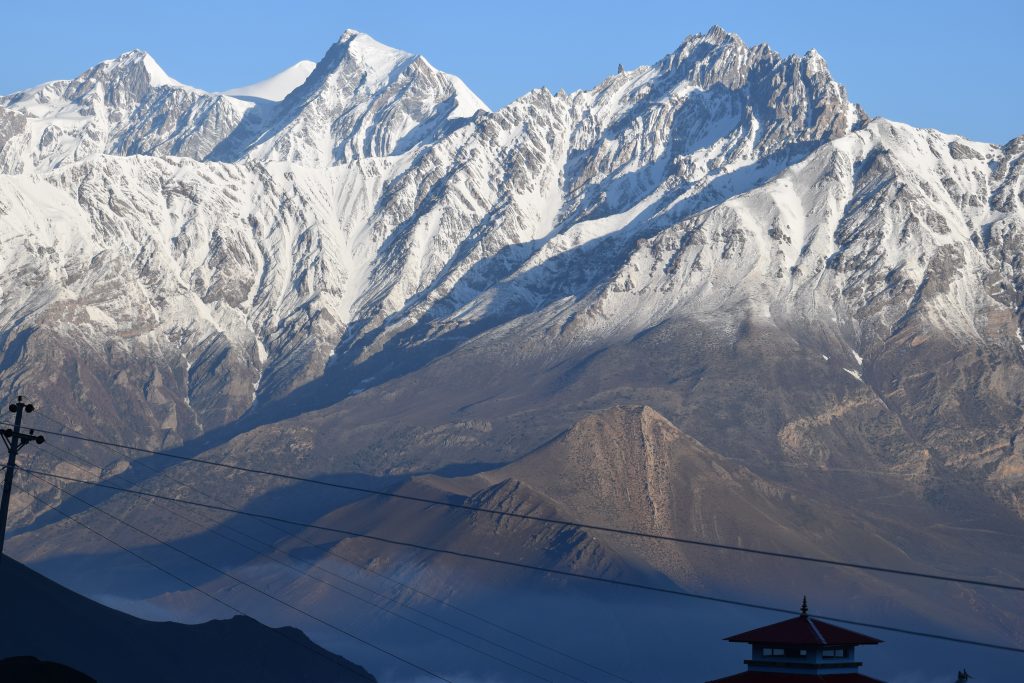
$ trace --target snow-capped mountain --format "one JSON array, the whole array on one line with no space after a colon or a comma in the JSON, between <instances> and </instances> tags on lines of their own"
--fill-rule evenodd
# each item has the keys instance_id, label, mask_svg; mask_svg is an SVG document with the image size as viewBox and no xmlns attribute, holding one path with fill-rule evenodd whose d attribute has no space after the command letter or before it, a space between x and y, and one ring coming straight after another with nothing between
<instances>
[{"instance_id":1,"label":"snow-capped mountain","mask_svg":"<svg viewBox=\"0 0 1024 683\"><path fill-rule=\"evenodd\" d=\"M1016 358L1022 142L1000 147L866 117L831 76L818 53L787 58L716 28L686 41L657 64L613 75L591 90L567 94L536 90L492 114L460 82L415 57L348 30L299 85L278 102L204 93L172 81L146 53L131 52L72 79L3 97L8 135L2 151L10 173L0 177L3 224L17 248L8 250L2 315L12 373L24 374L36 348L76 344L81 370L98 373L96 387L133 396L158 442L197 436L328 375L338 394L365 388L368 358L395 367L498 338L517 338L539 358L612 342L681 318L713 319L723 331L750 324L773 326L796 338L845 347L850 381L871 381L869 359L914 323L957 343L984 343Z\"/></svg>"},{"instance_id":2,"label":"snow-capped mountain","mask_svg":"<svg viewBox=\"0 0 1024 683\"><path fill-rule=\"evenodd\" d=\"M533 308L596 285L628 252L600 259L586 257L590 244L619 245L656 232L661 216L692 214L768 179L815 146L863 125L864 117L829 76L819 56L783 59L765 47L751 48L719 29L691 39L656 65L611 77L592 91L563 96L535 90L493 115L458 80L433 70L424 59L385 47L359 33L347 31L301 85L277 103L254 104L181 86L164 74L148 55L134 51L71 80L3 98L9 113L30 122L4 145L4 157L55 171L5 176L11 222L24 237L26 248L11 254L16 263L43 248L53 272L33 294L38 315L85 321L103 330L99 347L108 343L108 328L134 330L123 337L127 345L154 344L144 355L172 356L177 376L168 424L214 426L245 411L255 396L277 397L316 377L348 329L348 346L381 327L385 335L419 320L468 305L492 307L519 270L560 263L578 253L591 262L541 284L545 294L518 286L510 296ZM201 163L183 158L185 148L205 150L234 164ZM188 122L162 138L132 136L172 120ZM210 124L209 109L232 113L234 128ZM210 386L218 417L205 410L202 386ZM105 271L118 278L132 272L130 283L94 282ZM59 334L72 328L55 320L48 328ZM210 382L225 367L233 368L220 382ZM87 272L85 280L58 273ZM15 324L15 305L3 312Z\"/></svg>"},{"instance_id":3,"label":"snow-capped mountain","mask_svg":"<svg viewBox=\"0 0 1024 683\"><path fill-rule=\"evenodd\" d=\"M319 63L301 62L262 82L221 93L209 93L186 86L169 77L150 55L137 49L100 64L69 81L57 81L0 98L4 124L0 129L0 172L13 173L48 170L98 154L168 156L235 161L250 159L291 161L307 166L328 166L355 158L394 155L419 144L486 106L457 78L436 70L422 57L383 46L364 34L347 30Z\"/></svg>"},{"instance_id":4,"label":"snow-capped mountain","mask_svg":"<svg viewBox=\"0 0 1024 683\"><path fill-rule=\"evenodd\" d=\"M209 94L172 81L145 52L126 53L77 77L0 98L0 220L5 242L0 288L0 381L12 393L17 387L77 429L150 446L174 446L306 472L406 476L469 463L502 465L538 448L592 413L622 404L649 405L676 430L717 454L712 473L734 458L757 472L766 510L796 504L772 481L827 497L857 494L851 511L901 557L933 553L878 519L887 499L912 498L923 524L947 524L951 509L1013 534L1024 519L1024 454L1017 439L1024 403L1020 306L1024 298L1024 136L1000 147L868 116L852 101L816 52L786 57L714 27L650 66L611 75L592 89L568 94L534 90L493 113L460 81L415 57L348 30L313 68L298 65L256 86ZM545 491L542 478L522 476L553 507L581 494ZM733 523L683 522L734 543ZM263 489L228 481L224 487L244 503ZM951 536L929 547L963 548L975 541ZM18 513L24 522L40 511L26 503ZM783 533L777 547L795 548Z\"/></svg>"},{"instance_id":5,"label":"snow-capped mountain","mask_svg":"<svg viewBox=\"0 0 1024 683\"><path fill-rule=\"evenodd\" d=\"M135 155L170 155L202 158L209 154L215 144L238 125L248 104L222 95L211 95L179 83L167 75L149 54L135 49L115 59L102 62L70 81L56 81L0 98L0 108L7 123L0 134L0 171L11 173L43 171L102 154Z\"/></svg>"},{"instance_id":6,"label":"snow-capped mountain","mask_svg":"<svg viewBox=\"0 0 1024 683\"><path fill-rule=\"evenodd\" d=\"M384 46L363 34L348 30L319 62L302 85L291 92L272 110L254 109L246 120L211 155L212 159L227 161L250 159L265 161L291 161L305 166L324 167L360 158L398 155L445 132L452 124L487 108L459 79L435 70L424 58Z\"/></svg>"}]
</instances>

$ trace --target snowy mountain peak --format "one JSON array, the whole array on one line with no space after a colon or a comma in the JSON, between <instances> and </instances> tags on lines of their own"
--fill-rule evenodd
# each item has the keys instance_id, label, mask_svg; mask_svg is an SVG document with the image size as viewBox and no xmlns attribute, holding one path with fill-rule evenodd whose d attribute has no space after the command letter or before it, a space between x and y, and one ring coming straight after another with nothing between
<instances>
[{"instance_id":1,"label":"snowy mountain peak","mask_svg":"<svg viewBox=\"0 0 1024 683\"><path fill-rule=\"evenodd\" d=\"M690 37L697 41L710 43L719 45L725 43L736 42L743 43L737 34L732 33L726 30L722 27L716 24L711 26L706 33Z\"/></svg>"},{"instance_id":2,"label":"snowy mountain peak","mask_svg":"<svg viewBox=\"0 0 1024 683\"><path fill-rule=\"evenodd\" d=\"M820 74L824 77L830 79L832 78L826 61L820 53L813 49L811 49L798 61L804 65L804 70L807 75L812 77L816 74Z\"/></svg>"},{"instance_id":3,"label":"snowy mountain peak","mask_svg":"<svg viewBox=\"0 0 1024 683\"><path fill-rule=\"evenodd\" d=\"M706 33L693 34L686 37L675 50L664 58L661 62L679 63L689 57L695 55L703 56L711 54L720 55L731 50L747 51L749 48L739 36L716 25L711 27Z\"/></svg>"},{"instance_id":4,"label":"snowy mountain peak","mask_svg":"<svg viewBox=\"0 0 1024 683\"><path fill-rule=\"evenodd\" d=\"M366 34L356 29L350 28L346 28L337 41L339 43L348 43L361 37L365 37L369 38L368 34Z\"/></svg>"},{"instance_id":5,"label":"snowy mountain peak","mask_svg":"<svg viewBox=\"0 0 1024 683\"><path fill-rule=\"evenodd\" d=\"M364 73L368 89L374 83L395 80L402 71L408 70L412 73L418 71L421 75L444 82L445 86L451 86L457 99L456 116L468 117L480 109L489 110L487 106L457 77L437 69L422 55L414 54L382 44L367 34L353 29L346 29L334 47L338 49L331 60L333 47L318 66L326 64L335 70L351 64Z\"/></svg>"},{"instance_id":6,"label":"snowy mountain peak","mask_svg":"<svg viewBox=\"0 0 1024 683\"><path fill-rule=\"evenodd\" d=\"M751 50L738 37L714 26L707 34L699 34L687 37L677 49L660 60L654 67L659 71L690 82L705 89L719 83L731 89L742 86L752 68L766 57L777 56L772 51Z\"/></svg>"},{"instance_id":7,"label":"snowy mountain peak","mask_svg":"<svg viewBox=\"0 0 1024 683\"><path fill-rule=\"evenodd\" d=\"M137 154L205 157L217 142L238 125L247 104L184 85L169 76L147 52L132 49L113 59L102 61L71 80L54 81L0 98L0 106L10 111L5 133L0 134L0 172L15 173L53 169L100 154Z\"/></svg>"},{"instance_id":8,"label":"snowy mountain peak","mask_svg":"<svg viewBox=\"0 0 1024 683\"><path fill-rule=\"evenodd\" d=\"M135 48L113 59L101 62L72 81L69 97L74 99L94 90L98 84L102 84L102 93L108 104L121 105L142 99L150 88L169 87L187 89L196 92L203 92L185 85L170 77L149 53Z\"/></svg>"},{"instance_id":9,"label":"snowy mountain peak","mask_svg":"<svg viewBox=\"0 0 1024 683\"><path fill-rule=\"evenodd\" d=\"M175 87L189 87L170 77L149 53L138 49L134 49L124 53L117 58L103 63L105 65L109 64L114 68L137 68L148 77L150 87L168 86Z\"/></svg>"},{"instance_id":10,"label":"snowy mountain peak","mask_svg":"<svg viewBox=\"0 0 1024 683\"><path fill-rule=\"evenodd\" d=\"M352 29L347 29L332 47L318 66L326 66L336 71L347 59L356 65L356 70L363 72L369 81L377 82L388 77L393 68L416 57L412 54L380 43L368 35Z\"/></svg>"},{"instance_id":11,"label":"snowy mountain peak","mask_svg":"<svg viewBox=\"0 0 1024 683\"><path fill-rule=\"evenodd\" d=\"M359 158L388 156L404 152L435 137L453 120L465 118L486 107L460 80L434 68L422 57L381 44L369 36L354 30L347 30L322 58L302 85L294 90L271 111L258 111L214 151L212 159L228 161L251 159L288 161L309 166L325 167Z\"/></svg>"},{"instance_id":12,"label":"snowy mountain peak","mask_svg":"<svg viewBox=\"0 0 1024 683\"><path fill-rule=\"evenodd\" d=\"M863 125L867 119L861 108L849 101L845 88L832 77L823 58L813 49L803 56L793 55L785 58L765 44L748 46L739 37L716 26L706 33L688 37L678 48L654 65L660 91L676 94L695 90L708 93L732 91L742 98L744 107L750 107L760 139L776 138L776 143L818 140L845 134Z\"/></svg>"},{"instance_id":13,"label":"snowy mountain peak","mask_svg":"<svg viewBox=\"0 0 1024 683\"><path fill-rule=\"evenodd\" d=\"M712 87L717 84L734 89L746 84L751 77L762 80L766 77L772 82L793 80L793 72L782 74L787 64L808 75L819 73L831 80L825 60L816 50L811 49L803 56L793 54L785 58L766 44L749 46L737 35L726 31L718 26L713 26L707 33L693 35L686 38L675 51L667 55L654 66L660 71L691 82L703 88Z\"/></svg>"},{"instance_id":14,"label":"snowy mountain peak","mask_svg":"<svg viewBox=\"0 0 1024 683\"><path fill-rule=\"evenodd\" d=\"M425 58L382 44L363 32L346 30L317 63L301 62L259 83L213 95L185 86L170 77L148 53L136 49L97 65L72 81L59 81L0 99L0 106L7 108L0 138L0 171L48 170L97 153L174 155L218 161L275 160L322 168L362 158L394 156L440 139L487 107L462 81L433 67ZM672 167L692 180L719 161L749 161L782 148L793 142L819 140L854 130L865 118L831 77L818 53L784 59L766 46L748 47L734 34L714 25L706 33L692 36L654 66L621 72L591 92L574 95L604 126L626 117L658 131L656 145L635 156L631 163L643 164L672 147L676 149ZM665 106L679 115L671 129L663 127ZM628 150L633 145L625 137L613 146Z\"/></svg>"}]
</instances>

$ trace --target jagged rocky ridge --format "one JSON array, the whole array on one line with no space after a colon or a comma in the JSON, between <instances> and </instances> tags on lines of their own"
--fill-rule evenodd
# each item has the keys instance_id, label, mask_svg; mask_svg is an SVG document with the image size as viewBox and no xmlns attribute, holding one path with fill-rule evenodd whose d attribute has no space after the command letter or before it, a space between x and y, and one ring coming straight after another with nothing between
<instances>
[{"instance_id":1,"label":"jagged rocky ridge","mask_svg":"<svg viewBox=\"0 0 1024 683\"><path fill-rule=\"evenodd\" d=\"M150 446L187 445L191 451L305 472L402 476L470 463L505 464L541 446L590 414L621 404L648 404L699 444L754 471L764 487L783 486L826 501L837 496L894 546L893 558L933 556L899 528L872 518L883 495L913 499L922 526L953 510L979 527L1017 534L1024 511L1024 461L1016 437L1021 421L1022 345L1020 327L1024 136L1001 147L867 116L831 76L820 54L785 57L716 28L688 40L656 64L613 75L592 89L569 94L537 90L492 113L460 82L417 58L347 31L302 84L279 102L206 93L175 83L144 53L129 53L75 78L0 98L0 221L8 245L0 285L0 381L11 390L21 388L74 428ZM269 485L231 481L223 486L241 504ZM618 546L591 557L633 557L630 547ZM27 523L40 511L24 500L17 519ZM567 502L534 480L532 487L562 506ZM961 570L1002 573L961 560ZM1021 623L1000 622L1019 639ZM968 547L960 537L938 547ZM672 579L700 580L696 571Z\"/></svg>"},{"instance_id":2,"label":"jagged rocky ridge","mask_svg":"<svg viewBox=\"0 0 1024 683\"><path fill-rule=\"evenodd\" d=\"M424 59L381 46L362 34L347 31L300 87L279 103L256 104L201 92L173 81L145 53L131 52L72 79L1 98L8 135L2 148L8 174L0 178L0 217L9 235L2 314L7 378L34 376L48 384L88 385L117 403L129 397L156 442L194 437L322 377L328 361L351 368L385 349L399 334L401 348L499 330L557 329L556 346L598 344L689 315L804 328L865 358L918 321L943 337L996 347L1016 360L1021 153L1019 140L1002 148L866 117L832 78L818 53L786 58L718 29L689 39L656 65L616 74L591 90L566 95L537 90L489 114L458 80L433 70ZM58 369L47 356L74 345L76 369ZM870 376L870 368L848 361L853 378Z\"/></svg>"},{"instance_id":3,"label":"jagged rocky ridge","mask_svg":"<svg viewBox=\"0 0 1024 683\"><path fill-rule=\"evenodd\" d=\"M198 412L178 407L164 418L187 436L240 415L257 395L276 398L321 374L325 360L350 329L359 340L416 322L436 301L449 312L472 301L488 301L505 280L541 260L555 262L586 250L584 243L621 243L655 231L653 219L669 210L690 214L766 177L813 145L864 123L816 55L785 60L764 47L749 49L719 29L688 41L656 66L618 75L593 90L568 96L535 91L497 113L488 115L458 81L432 70L424 60L382 46L348 31L303 84L268 113L251 106L234 126L211 125L206 109L238 111L249 104L179 86L146 55L134 52L90 70L81 77L6 97L1 103L25 131L6 140L7 171L57 168L56 172L5 177L4 218L28 241L12 255L15 268L42 249L64 275L47 279L34 295L48 302L96 300L92 306L72 305L62 314L127 321L126 344L156 343L145 355L185 353L190 376L147 380L174 384L172 403L195 402ZM574 283L536 298L525 292L530 307L592 287L596 281ZM117 282L113 298L94 277L132 271L131 295ZM211 154L234 165L197 164L165 154L206 158ZM150 119L176 122L172 138L162 137ZM9 313L19 307L12 302L4 310L12 336L22 331ZM32 215L56 204L63 216ZM71 283L79 269L93 272L86 282ZM142 152L155 158L119 158L110 154ZM65 130L69 107L81 118ZM140 129L153 132L145 141L130 136ZM67 308L35 305L43 315ZM211 399L202 388L219 376ZM723 189L741 168L736 188ZM250 163L285 159L292 164Z\"/></svg>"}]
</instances>

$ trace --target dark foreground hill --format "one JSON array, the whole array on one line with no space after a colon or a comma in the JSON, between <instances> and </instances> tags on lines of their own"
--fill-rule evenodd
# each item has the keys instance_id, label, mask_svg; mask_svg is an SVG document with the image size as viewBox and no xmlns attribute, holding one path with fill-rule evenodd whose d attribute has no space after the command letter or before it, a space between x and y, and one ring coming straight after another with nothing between
<instances>
[{"instance_id":1,"label":"dark foreground hill","mask_svg":"<svg viewBox=\"0 0 1024 683\"><path fill-rule=\"evenodd\" d=\"M235 680L251 683L376 681L366 670L314 644L298 628L273 629L245 616L193 625L146 621L109 608L70 591L5 556L0 565L0 581L6 588L3 604L4 619L0 621L0 659L18 656L29 656L66 665L105 683L179 681L199 683Z\"/></svg>"},{"instance_id":2,"label":"dark foreground hill","mask_svg":"<svg viewBox=\"0 0 1024 683\"><path fill-rule=\"evenodd\" d=\"M9 657L0 661L0 680L7 681L15 681L19 683L97 683L94 679L71 668L58 663L41 661L34 657Z\"/></svg>"}]
</instances>

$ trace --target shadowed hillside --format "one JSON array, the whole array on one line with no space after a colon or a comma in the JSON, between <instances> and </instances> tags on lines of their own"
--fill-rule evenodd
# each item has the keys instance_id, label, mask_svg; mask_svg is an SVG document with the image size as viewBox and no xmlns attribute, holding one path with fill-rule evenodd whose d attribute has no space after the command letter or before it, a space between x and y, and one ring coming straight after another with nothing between
<instances>
[{"instance_id":1,"label":"shadowed hillside","mask_svg":"<svg viewBox=\"0 0 1024 683\"><path fill-rule=\"evenodd\" d=\"M58 663L41 661L33 657L11 657L0 661L0 679L7 681L17 681L21 683L96 683L96 681L82 673Z\"/></svg>"},{"instance_id":2,"label":"shadowed hillside","mask_svg":"<svg viewBox=\"0 0 1024 683\"><path fill-rule=\"evenodd\" d=\"M193 683L236 681L276 683L281 681L334 683L377 680L364 669L317 646L296 628L272 629L252 619L241 616L194 625L146 621L106 607L70 591L5 556L0 565L0 579L9 589L4 600L4 617L0 629L0 657L30 656L72 667L104 683L117 683L189 681ZM52 680L80 680L69 675ZM0 679L8 680L0 663Z\"/></svg>"}]
</instances>

